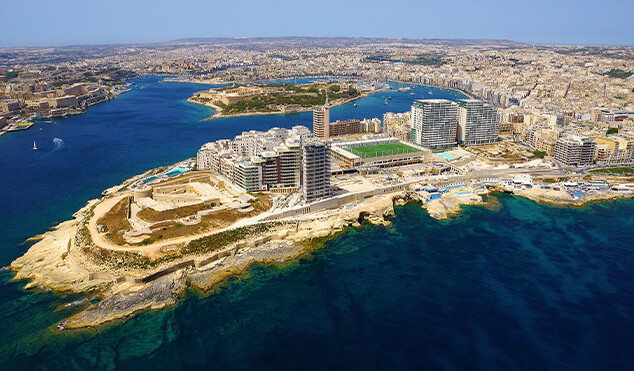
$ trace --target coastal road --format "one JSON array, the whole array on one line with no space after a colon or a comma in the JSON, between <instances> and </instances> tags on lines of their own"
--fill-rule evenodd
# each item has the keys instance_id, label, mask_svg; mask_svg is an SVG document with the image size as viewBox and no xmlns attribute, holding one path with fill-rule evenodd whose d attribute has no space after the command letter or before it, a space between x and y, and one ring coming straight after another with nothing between
<instances>
[{"instance_id":1,"label":"coastal road","mask_svg":"<svg viewBox=\"0 0 634 371\"><path fill-rule=\"evenodd\" d=\"M482 170L471 172L466 174L462 174L439 176L426 176L418 178L407 179L413 181L418 180L431 182L464 181L473 179L490 178L496 178L506 176L522 174L531 174L541 176L546 176L555 177L571 175L564 170L556 169L521 168L514 168L512 169L500 169ZM444 181L441 179L446 176L448 180Z\"/></svg>"}]
</instances>

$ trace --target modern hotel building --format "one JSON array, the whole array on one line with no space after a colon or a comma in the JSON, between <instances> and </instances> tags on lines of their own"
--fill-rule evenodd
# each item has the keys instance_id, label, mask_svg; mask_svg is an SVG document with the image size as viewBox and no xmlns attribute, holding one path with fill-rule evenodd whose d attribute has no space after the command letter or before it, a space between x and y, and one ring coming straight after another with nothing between
<instances>
[{"instance_id":1,"label":"modern hotel building","mask_svg":"<svg viewBox=\"0 0 634 371\"><path fill-rule=\"evenodd\" d=\"M472 99L461 99L457 101L458 107L458 119L457 142L466 145L488 144L498 141L499 127L497 109L491 105L480 100Z\"/></svg>"},{"instance_id":2,"label":"modern hotel building","mask_svg":"<svg viewBox=\"0 0 634 371\"><path fill-rule=\"evenodd\" d=\"M458 105L454 102L444 99L422 99L415 101L411 109L411 131L410 140L414 143L432 149L440 149L456 145L457 123L457 115Z\"/></svg>"}]
</instances>

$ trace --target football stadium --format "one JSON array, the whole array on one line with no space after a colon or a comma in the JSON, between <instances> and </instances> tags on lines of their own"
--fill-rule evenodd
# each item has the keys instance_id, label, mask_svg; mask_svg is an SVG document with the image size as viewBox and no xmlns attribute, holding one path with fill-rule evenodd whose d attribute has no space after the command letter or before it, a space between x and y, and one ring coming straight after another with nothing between
<instances>
[{"instance_id":1,"label":"football stadium","mask_svg":"<svg viewBox=\"0 0 634 371\"><path fill-rule=\"evenodd\" d=\"M362 158L368 158L408 153L421 152L421 150L407 145L402 143L396 142L398 143L392 143L375 145L371 145L359 147L355 147L347 148L348 151Z\"/></svg>"},{"instance_id":2,"label":"football stadium","mask_svg":"<svg viewBox=\"0 0 634 371\"><path fill-rule=\"evenodd\" d=\"M379 138L374 139L346 142L333 143L331 150L331 157L339 166L344 168L357 167L384 167L402 165L422 162L431 156L431 151L422 147L413 144L405 143L396 138Z\"/></svg>"}]
</instances>

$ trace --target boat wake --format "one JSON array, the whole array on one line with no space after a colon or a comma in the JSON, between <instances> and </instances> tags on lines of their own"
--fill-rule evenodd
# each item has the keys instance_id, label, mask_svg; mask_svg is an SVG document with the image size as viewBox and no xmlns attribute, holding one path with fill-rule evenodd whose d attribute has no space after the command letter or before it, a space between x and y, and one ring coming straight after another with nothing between
<instances>
[{"instance_id":1,"label":"boat wake","mask_svg":"<svg viewBox=\"0 0 634 371\"><path fill-rule=\"evenodd\" d=\"M46 157L55 152L63 148L64 148L65 144L63 140L57 137L53 139L54 147L51 151L45 154L42 158Z\"/></svg>"},{"instance_id":2,"label":"boat wake","mask_svg":"<svg viewBox=\"0 0 634 371\"><path fill-rule=\"evenodd\" d=\"M53 139L53 141L55 145L55 147L53 151L60 149L64 146L65 143L64 143L62 139L56 137L56 138Z\"/></svg>"}]
</instances>

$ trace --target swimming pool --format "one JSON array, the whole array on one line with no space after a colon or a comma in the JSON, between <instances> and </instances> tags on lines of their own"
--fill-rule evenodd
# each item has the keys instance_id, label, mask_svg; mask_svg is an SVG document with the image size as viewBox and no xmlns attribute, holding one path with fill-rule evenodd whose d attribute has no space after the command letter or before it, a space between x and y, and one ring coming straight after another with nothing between
<instances>
[{"instance_id":1,"label":"swimming pool","mask_svg":"<svg viewBox=\"0 0 634 371\"><path fill-rule=\"evenodd\" d=\"M442 153L439 153L438 155L447 159L452 160L456 158L456 157Z\"/></svg>"},{"instance_id":2,"label":"swimming pool","mask_svg":"<svg viewBox=\"0 0 634 371\"><path fill-rule=\"evenodd\" d=\"M177 168L165 174L169 177L172 177L178 175L179 175L187 171L189 169Z\"/></svg>"}]
</instances>

